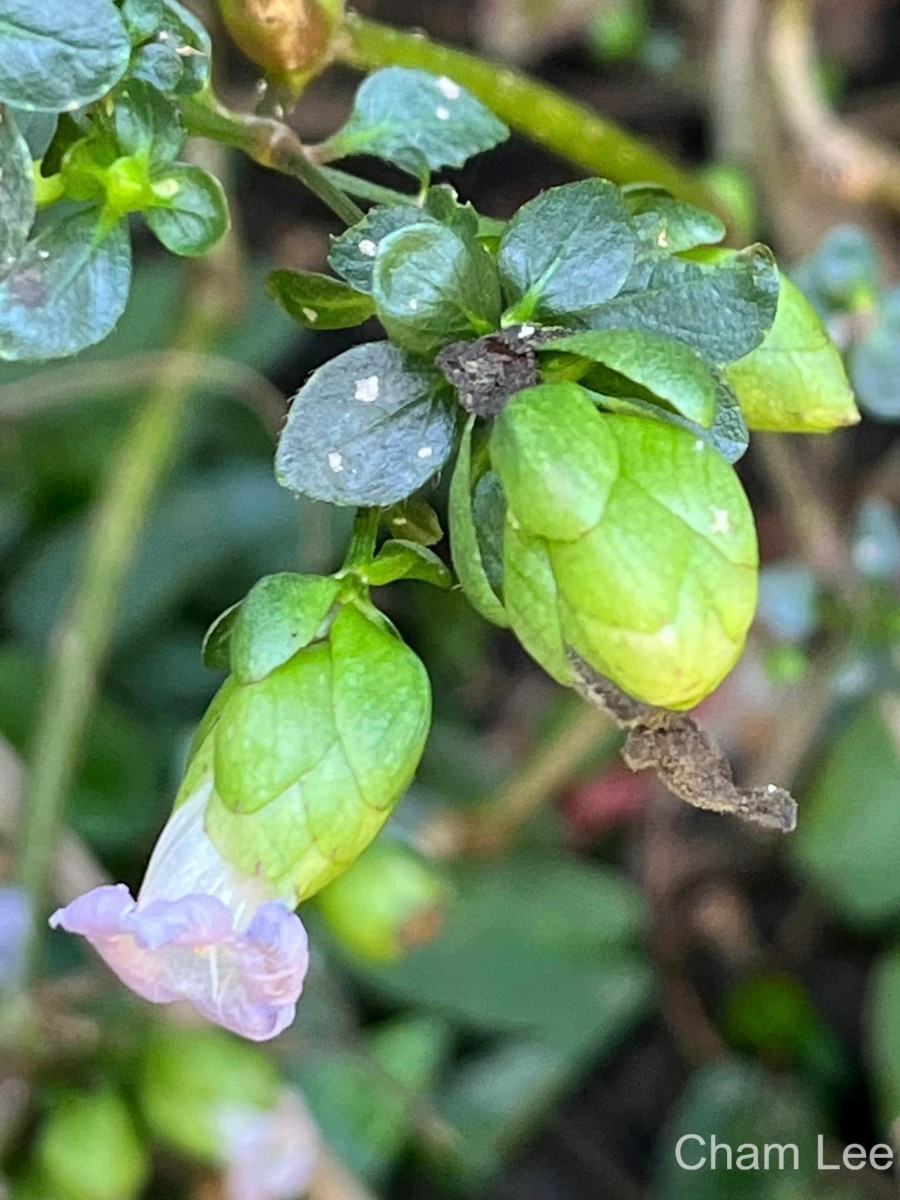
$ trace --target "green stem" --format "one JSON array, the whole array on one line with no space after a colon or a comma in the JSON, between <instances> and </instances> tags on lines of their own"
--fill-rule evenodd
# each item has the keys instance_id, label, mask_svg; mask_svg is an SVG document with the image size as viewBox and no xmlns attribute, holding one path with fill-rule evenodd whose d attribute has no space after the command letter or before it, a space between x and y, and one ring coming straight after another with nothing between
<instances>
[{"instance_id":1,"label":"green stem","mask_svg":"<svg viewBox=\"0 0 900 1200\"><path fill-rule=\"evenodd\" d=\"M21 819L17 878L30 897L34 920L31 966L35 970L39 940L39 920L43 913L67 795L78 758L79 749L111 637L117 605L150 502L172 458L191 394L192 376L184 377L180 361L161 366L158 385L131 422L112 462L93 515L86 550L71 604L60 620L52 639L54 650L33 737L26 797ZM236 289L222 286L221 272L210 271L215 255L194 270L209 269L209 282L193 282L174 348L182 349L206 347L222 332Z\"/></svg>"},{"instance_id":2,"label":"green stem","mask_svg":"<svg viewBox=\"0 0 900 1200\"><path fill-rule=\"evenodd\" d=\"M354 567L369 564L374 554L380 519L380 508L361 508L356 511L350 544L341 571L352 571Z\"/></svg>"},{"instance_id":3,"label":"green stem","mask_svg":"<svg viewBox=\"0 0 900 1200\"><path fill-rule=\"evenodd\" d=\"M368 181L334 168L324 166L320 168L321 174L346 194L377 204L387 205L406 204L416 204L418 196L406 193Z\"/></svg>"},{"instance_id":4,"label":"green stem","mask_svg":"<svg viewBox=\"0 0 900 1200\"><path fill-rule=\"evenodd\" d=\"M185 125L189 132L241 150L260 165L296 178L314 194L348 226L355 224L364 216L362 210L315 165L307 158L303 145L288 126L271 118L234 112L221 105L210 92L184 99L180 106Z\"/></svg>"},{"instance_id":5,"label":"green stem","mask_svg":"<svg viewBox=\"0 0 900 1200\"><path fill-rule=\"evenodd\" d=\"M591 172L605 176L617 183L653 182L662 185L680 199L716 211L719 203L696 176L585 106L547 85L465 51L434 42L420 33L397 29L349 13L335 43L337 57L358 69L367 71L391 65L411 67L449 76L480 99L505 122L540 145Z\"/></svg>"}]
</instances>

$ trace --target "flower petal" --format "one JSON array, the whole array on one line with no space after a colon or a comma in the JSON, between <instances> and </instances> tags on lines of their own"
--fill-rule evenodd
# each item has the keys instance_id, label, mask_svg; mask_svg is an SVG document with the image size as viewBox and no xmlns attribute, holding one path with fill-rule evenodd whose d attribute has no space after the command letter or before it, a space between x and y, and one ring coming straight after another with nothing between
<instances>
[{"instance_id":1,"label":"flower petal","mask_svg":"<svg viewBox=\"0 0 900 1200\"><path fill-rule=\"evenodd\" d=\"M315 1169L318 1155L318 1132L299 1094L291 1088L284 1088L274 1109L265 1111L241 1105L223 1105L216 1123L222 1138L224 1160L227 1165L224 1183L226 1200L293 1200L306 1193Z\"/></svg>"},{"instance_id":2,"label":"flower petal","mask_svg":"<svg viewBox=\"0 0 900 1200\"><path fill-rule=\"evenodd\" d=\"M160 1003L186 999L205 1017L254 1041L274 1037L292 1022L308 964L307 935L298 917L279 901L271 901L259 907L244 931L236 927L235 914L216 896L192 894L171 900L156 900L144 907L136 904L123 884L97 888L52 915L51 925L85 936L124 983L150 1001Z\"/></svg>"}]
</instances>

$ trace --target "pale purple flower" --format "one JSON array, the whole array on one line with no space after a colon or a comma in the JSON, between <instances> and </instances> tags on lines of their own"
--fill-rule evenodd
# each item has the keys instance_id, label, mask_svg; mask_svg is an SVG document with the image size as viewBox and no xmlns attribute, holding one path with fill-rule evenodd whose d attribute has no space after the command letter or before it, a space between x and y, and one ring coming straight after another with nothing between
<instances>
[{"instance_id":1,"label":"pale purple flower","mask_svg":"<svg viewBox=\"0 0 900 1200\"><path fill-rule=\"evenodd\" d=\"M21 889L10 886L0 886L0 991L18 987L24 974L27 945L31 927L31 913L27 897Z\"/></svg>"},{"instance_id":2,"label":"pale purple flower","mask_svg":"<svg viewBox=\"0 0 900 1200\"><path fill-rule=\"evenodd\" d=\"M225 1166L224 1188L225 1200L296 1200L306 1194L316 1168L318 1153L318 1132L300 1096L294 1089L285 1087L275 1107L269 1111L238 1104L224 1105L214 1119L222 1139L222 1159Z\"/></svg>"},{"instance_id":3,"label":"pale purple flower","mask_svg":"<svg viewBox=\"0 0 900 1200\"><path fill-rule=\"evenodd\" d=\"M204 816L212 785L206 783L171 816L156 845L136 902L123 884L97 887L53 914L50 925L85 936L121 980L146 999L160 1004L186 999L206 1018L251 1040L273 1038L292 1022L308 964L308 945L304 927L279 894L263 879L242 874L221 857L204 831Z\"/></svg>"}]
</instances>

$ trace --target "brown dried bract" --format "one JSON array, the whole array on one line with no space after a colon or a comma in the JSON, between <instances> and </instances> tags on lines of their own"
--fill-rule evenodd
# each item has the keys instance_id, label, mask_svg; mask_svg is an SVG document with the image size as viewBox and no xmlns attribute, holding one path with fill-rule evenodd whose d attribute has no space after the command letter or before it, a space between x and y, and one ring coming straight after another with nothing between
<instances>
[{"instance_id":1,"label":"brown dried bract","mask_svg":"<svg viewBox=\"0 0 900 1200\"><path fill-rule=\"evenodd\" d=\"M575 690L597 707L608 713L619 726L630 731L621 754L631 770L653 769L663 784L676 796L695 807L735 815L765 828L791 832L796 826L797 804L787 791L774 785L751 789L741 789L735 785L730 764L707 733L688 715L654 707L635 700L594 670L575 652L568 648L567 656L575 672Z\"/></svg>"},{"instance_id":2,"label":"brown dried bract","mask_svg":"<svg viewBox=\"0 0 900 1200\"><path fill-rule=\"evenodd\" d=\"M484 336L472 342L457 342L449 345L436 357L436 364L457 392L460 404L468 412L487 419L495 417L510 398L518 392L537 383L539 378L536 349L542 342L559 336L560 330L538 330L533 326L520 325Z\"/></svg>"}]
</instances>

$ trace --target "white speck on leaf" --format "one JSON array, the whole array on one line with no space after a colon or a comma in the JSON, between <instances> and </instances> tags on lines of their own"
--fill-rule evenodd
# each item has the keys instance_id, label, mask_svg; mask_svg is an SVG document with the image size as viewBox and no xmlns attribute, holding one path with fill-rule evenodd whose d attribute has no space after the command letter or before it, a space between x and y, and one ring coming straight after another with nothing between
<instances>
[{"instance_id":1,"label":"white speck on leaf","mask_svg":"<svg viewBox=\"0 0 900 1200\"><path fill-rule=\"evenodd\" d=\"M328 455L328 465L333 472L337 473L343 470L343 456L338 452L330 452Z\"/></svg>"},{"instance_id":2,"label":"white speck on leaf","mask_svg":"<svg viewBox=\"0 0 900 1200\"><path fill-rule=\"evenodd\" d=\"M428 446L420 448L417 452L417 457L421 459L426 459L431 457L433 452L432 447Z\"/></svg>"},{"instance_id":3,"label":"white speck on leaf","mask_svg":"<svg viewBox=\"0 0 900 1200\"><path fill-rule=\"evenodd\" d=\"M318 320L319 315L317 310L311 308L303 307L302 311L307 320L313 323Z\"/></svg>"},{"instance_id":4,"label":"white speck on leaf","mask_svg":"<svg viewBox=\"0 0 900 1200\"><path fill-rule=\"evenodd\" d=\"M521 326L518 335L519 339L529 338L533 336L535 332L535 325L525 323Z\"/></svg>"},{"instance_id":5,"label":"white speck on leaf","mask_svg":"<svg viewBox=\"0 0 900 1200\"><path fill-rule=\"evenodd\" d=\"M728 533L730 529L730 518L727 510L720 508L713 508L713 516L712 533Z\"/></svg>"},{"instance_id":6,"label":"white speck on leaf","mask_svg":"<svg viewBox=\"0 0 900 1200\"><path fill-rule=\"evenodd\" d=\"M42 260L47 260L50 256L50 252L44 249L38 251L38 258Z\"/></svg>"},{"instance_id":7,"label":"white speck on leaf","mask_svg":"<svg viewBox=\"0 0 900 1200\"><path fill-rule=\"evenodd\" d=\"M392 518L392 524L399 527L405 526L408 522L407 518L400 516Z\"/></svg>"},{"instance_id":8,"label":"white speck on leaf","mask_svg":"<svg viewBox=\"0 0 900 1200\"><path fill-rule=\"evenodd\" d=\"M657 242L658 246L663 247L668 247L669 242L666 230L661 230L657 238Z\"/></svg>"},{"instance_id":9,"label":"white speck on leaf","mask_svg":"<svg viewBox=\"0 0 900 1200\"><path fill-rule=\"evenodd\" d=\"M375 257L378 250L378 244L374 241L370 239L363 239L358 243L358 248L361 254L366 257Z\"/></svg>"},{"instance_id":10,"label":"white speck on leaf","mask_svg":"<svg viewBox=\"0 0 900 1200\"><path fill-rule=\"evenodd\" d=\"M355 399L363 403L372 403L378 398L379 392L379 379L377 375L373 375L356 381L355 388Z\"/></svg>"},{"instance_id":11,"label":"white speck on leaf","mask_svg":"<svg viewBox=\"0 0 900 1200\"><path fill-rule=\"evenodd\" d=\"M439 106L435 111L435 115L439 121L446 121L450 119L450 110L443 106Z\"/></svg>"},{"instance_id":12,"label":"white speck on leaf","mask_svg":"<svg viewBox=\"0 0 900 1200\"><path fill-rule=\"evenodd\" d=\"M436 80L436 86L445 98L452 101L459 99L461 92L460 86L444 74Z\"/></svg>"},{"instance_id":13,"label":"white speck on leaf","mask_svg":"<svg viewBox=\"0 0 900 1200\"><path fill-rule=\"evenodd\" d=\"M702 439L697 439L694 443L694 450L697 454L705 451L706 443Z\"/></svg>"},{"instance_id":14,"label":"white speck on leaf","mask_svg":"<svg viewBox=\"0 0 900 1200\"><path fill-rule=\"evenodd\" d=\"M418 310L419 304L419 300L414 298L410 300L408 306L410 310L414 311Z\"/></svg>"}]
</instances>

